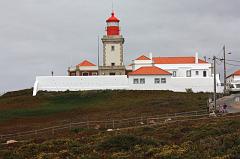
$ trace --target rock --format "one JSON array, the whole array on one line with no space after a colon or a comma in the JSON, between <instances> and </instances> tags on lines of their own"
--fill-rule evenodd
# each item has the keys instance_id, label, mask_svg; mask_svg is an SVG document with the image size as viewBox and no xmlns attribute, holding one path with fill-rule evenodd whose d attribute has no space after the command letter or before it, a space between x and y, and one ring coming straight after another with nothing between
<instances>
[{"instance_id":1,"label":"rock","mask_svg":"<svg viewBox=\"0 0 240 159\"><path fill-rule=\"evenodd\" d=\"M5 143L8 145L9 144L13 144L19 142L15 140L9 140Z\"/></svg>"},{"instance_id":2,"label":"rock","mask_svg":"<svg viewBox=\"0 0 240 159\"><path fill-rule=\"evenodd\" d=\"M113 129L107 129L108 133L109 132L113 131Z\"/></svg>"}]
</instances>

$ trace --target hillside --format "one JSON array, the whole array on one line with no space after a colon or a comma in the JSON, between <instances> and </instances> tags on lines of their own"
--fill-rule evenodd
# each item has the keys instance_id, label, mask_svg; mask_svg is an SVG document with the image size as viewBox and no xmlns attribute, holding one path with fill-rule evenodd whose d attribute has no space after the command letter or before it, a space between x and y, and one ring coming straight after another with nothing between
<instances>
[{"instance_id":1,"label":"hillside","mask_svg":"<svg viewBox=\"0 0 240 159\"><path fill-rule=\"evenodd\" d=\"M206 158L225 159L234 159L240 157L240 128L239 115L234 117L228 118L225 117L212 119L207 118L194 121L187 121L172 123L167 123L163 125L124 130L109 132L90 129L74 129L66 135L56 136L54 138L48 139L45 137L35 140L25 140L25 141L12 146L8 146L2 145L0 148L0 158L13 159L22 159L35 158L39 159L54 158L67 158L72 159L81 158L96 159L100 158L121 159L132 158L130 159L141 158L184 159L197 158L208 159Z\"/></svg>"},{"instance_id":2,"label":"hillside","mask_svg":"<svg viewBox=\"0 0 240 159\"><path fill-rule=\"evenodd\" d=\"M26 159L35 158L39 159L54 158L70 159L83 158L95 159L102 158L118 159L129 158L156 158L171 159L203 158L228 159L239 158L240 150L240 115L236 114L235 116L226 116L215 118L210 118L207 116L191 119L183 118L183 120L169 121L156 125L146 125L134 128L114 130L109 132L105 129L81 128L75 127L66 129L60 133L54 133L50 132L43 135L37 135L20 140L18 143L11 145L0 144L0 158L13 159ZM209 95L205 93L178 93L167 91L95 91L54 93L40 92L37 97L31 97L31 90L24 90L16 92L11 92L6 94L0 98L0 123L1 131L10 133L35 129L73 121L81 121L107 119L119 119L133 117L145 116L206 109L206 101Z\"/></svg>"},{"instance_id":3,"label":"hillside","mask_svg":"<svg viewBox=\"0 0 240 159\"><path fill-rule=\"evenodd\" d=\"M38 96L32 98L32 89L14 92L10 92L0 97L0 124L1 128L0 133L31 130L37 128L49 126L69 121L81 121L107 119L118 119L151 115L158 114L162 114L195 110L206 109L206 102L209 94L201 93L196 94L192 93L178 93L167 91L95 91L73 92L50 93L44 92L39 92Z\"/></svg>"}]
</instances>

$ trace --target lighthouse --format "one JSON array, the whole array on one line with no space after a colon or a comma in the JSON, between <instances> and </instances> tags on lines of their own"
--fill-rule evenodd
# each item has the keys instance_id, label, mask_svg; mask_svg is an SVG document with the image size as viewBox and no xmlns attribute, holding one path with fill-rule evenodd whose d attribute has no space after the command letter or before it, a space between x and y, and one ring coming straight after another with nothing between
<instances>
[{"instance_id":1,"label":"lighthouse","mask_svg":"<svg viewBox=\"0 0 240 159\"><path fill-rule=\"evenodd\" d=\"M103 45L103 66L100 66L99 71L99 75L125 75L125 69L123 59L123 49L124 39L122 35L121 35L119 23L120 23L120 21L115 15L114 11L112 11L111 15L106 21L106 32L102 39L101 38Z\"/></svg>"}]
</instances>

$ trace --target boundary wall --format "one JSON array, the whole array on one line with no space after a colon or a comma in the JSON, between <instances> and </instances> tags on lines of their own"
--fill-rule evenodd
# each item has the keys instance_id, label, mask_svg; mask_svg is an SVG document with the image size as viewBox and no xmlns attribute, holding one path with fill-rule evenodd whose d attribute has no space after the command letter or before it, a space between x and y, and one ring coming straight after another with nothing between
<instances>
[{"instance_id":1,"label":"boundary wall","mask_svg":"<svg viewBox=\"0 0 240 159\"><path fill-rule=\"evenodd\" d=\"M36 77L36 80L34 84L33 95L35 97L38 91L56 91L54 92L63 91L73 91L96 90L169 90L179 92L186 92L186 89L192 89L193 92L213 92L213 77L205 77L207 78L199 77L200 78L195 77L187 78L175 77L171 77L167 78L167 82L164 84L154 84L154 78L161 78L161 76L132 76L128 77L127 75L116 75L114 76L40 76ZM145 78L145 84L133 84L133 78ZM217 92L220 93L223 91L222 86L217 86ZM219 85L220 80L217 84Z\"/></svg>"}]
</instances>

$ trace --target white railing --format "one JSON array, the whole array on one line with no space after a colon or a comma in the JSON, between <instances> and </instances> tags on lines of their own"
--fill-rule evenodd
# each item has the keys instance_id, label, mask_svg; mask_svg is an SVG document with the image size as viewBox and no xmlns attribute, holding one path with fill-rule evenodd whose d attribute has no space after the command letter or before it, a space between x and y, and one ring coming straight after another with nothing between
<instances>
[{"instance_id":1,"label":"white railing","mask_svg":"<svg viewBox=\"0 0 240 159\"><path fill-rule=\"evenodd\" d=\"M6 92L4 91L0 91L0 96L4 95Z\"/></svg>"},{"instance_id":2,"label":"white railing","mask_svg":"<svg viewBox=\"0 0 240 159\"><path fill-rule=\"evenodd\" d=\"M132 127L138 127L151 125L158 124L163 124L168 122L170 123L175 121L186 120L194 119L204 117L208 117L209 115L207 111L206 110L202 110L200 111L183 112L177 113L163 114L159 115L149 116L145 116L129 118L119 119L115 119L98 121L94 121L74 122L73 121L66 123L68 124L57 125L40 129L33 130L14 133L8 134L0 134L0 141L3 141L9 139L23 139L31 137L39 137L40 134L49 134L54 135L58 132L64 130L72 130L76 128L87 129L97 129L101 130L114 129L126 129Z\"/></svg>"}]
</instances>

